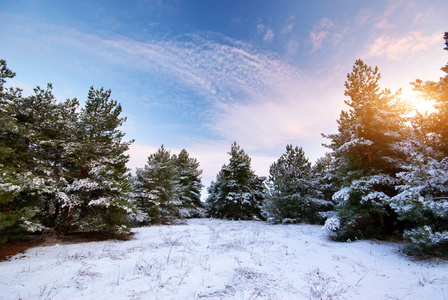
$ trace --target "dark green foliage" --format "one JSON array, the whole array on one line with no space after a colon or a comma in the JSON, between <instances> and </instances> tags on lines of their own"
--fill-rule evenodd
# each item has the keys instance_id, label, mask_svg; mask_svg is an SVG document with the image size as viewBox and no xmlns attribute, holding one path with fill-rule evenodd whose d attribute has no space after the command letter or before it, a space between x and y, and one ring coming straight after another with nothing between
<instances>
[{"instance_id":1,"label":"dark green foliage","mask_svg":"<svg viewBox=\"0 0 448 300\"><path fill-rule=\"evenodd\" d=\"M418 79L414 84L415 90L427 99L435 101L437 110L429 115L417 115L413 122L413 134L409 142L409 149L411 160L398 175L400 183L397 187L399 194L392 199L392 206L398 214L400 219L407 223L403 236L412 243L411 252L416 254L448 256L448 117L448 75L444 75L438 82L429 81L424 83ZM445 34L445 50L448 50L448 33ZM448 74L448 64L441 69Z\"/></svg>"},{"instance_id":2,"label":"dark green foliage","mask_svg":"<svg viewBox=\"0 0 448 300\"><path fill-rule=\"evenodd\" d=\"M123 142L124 133L117 129L125 122L127 118L119 118L122 111L121 105L110 98L111 90L95 90L92 86L89 91L85 107L81 110L76 133L77 140L72 144L71 152L71 168L73 180L67 188L67 195L80 204L79 213L73 220L73 224L81 226L85 229L98 229L120 233L129 220L126 216L132 212L132 207L126 199L130 189L128 170L126 166L129 156L123 153L129 149L130 142ZM67 218L65 210L63 218L68 221L72 220L71 215Z\"/></svg>"},{"instance_id":3,"label":"dark green foliage","mask_svg":"<svg viewBox=\"0 0 448 300\"><path fill-rule=\"evenodd\" d=\"M272 221L276 222L289 221L296 222L317 223L321 218L318 212L329 210L332 203L322 198L323 193L319 193L318 180L318 173L324 170L323 164L313 169L302 148L286 145L286 153L270 166L270 171L269 184L270 192L266 202L266 214ZM317 176L314 176L314 170Z\"/></svg>"},{"instance_id":4,"label":"dark green foliage","mask_svg":"<svg viewBox=\"0 0 448 300\"><path fill-rule=\"evenodd\" d=\"M336 231L339 237L345 239L376 237L392 232L396 223L396 217L389 205L390 198L397 194L394 187L397 182L394 175L401 170L401 166L406 160L406 152L398 145L407 138L404 115L406 111L404 105L398 100L398 93L394 95L387 89L380 92L378 83L380 76L377 68L373 69L357 59L353 68L353 72L347 75L345 95L350 98L345 102L350 108L348 112L343 111L338 121L339 133L325 136L331 140L330 148L334 157L333 182L339 187L333 198L337 203L337 209L340 226Z\"/></svg>"},{"instance_id":5,"label":"dark green foliage","mask_svg":"<svg viewBox=\"0 0 448 300\"><path fill-rule=\"evenodd\" d=\"M140 210L144 215L143 220L144 223L152 223L169 222L178 216L180 202L175 198L176 188L176 179L175 158L170 151L165 149L163 144L157 151L149 156L146 164L143 169L137 169L134 185L135 185L134 198Z\"/></svg>"},{"instance_id":6,"label":"dark green foliage","mask_svg":"<svg viewBox=\"0 0 448 300\"><path fill-rule=\"evenodd\" d=\"M311 172L311 179L312 193L318 198L328 202L329 208L332 209L334 204L332 200L332 195L336 192L335 184L332 180L332 175L334 166L333 162L333 158L330 153L326 153L323 157L317 159L315 163L313 164Z\"/></svg>"},{"instance_id":7,"label":"dark green foliage","mask_svg":"<svg viewBox=\"0 0 448 300\"><path fill-rule=\"evenodd\" d=\"M196 159L189 157L187 150L182 150L178 156L174 155L162 145L156 152L148 157L148 163L141 169L137 169L136 176L134 180L134 189L133 198L141 213L140 217L137 221L144 224L153 223L169 223L178 218L201 216L200 210L202 206L200 199L200 193L202 188L201 179L202 170L199 170L199 164Z\"/></svg>"},{"instance_id":8,"label":"dark green foliage","mask_svg":"<svg viewBox=\"0 0 448 300\"><path fill-rule=\"evenodd\" d=\"M129 157L123 154L129 148L130 142L122 142L123 133L117 129L126 119L120 118L121 106L115 101L110 99L110 91L90 89L85 107L78 113L78 99L68 99L64 102L57 102L53 95L51 83L44 89L36 87L32 96L23 97L20 90L2 88L6 78L10 78L15 75L6 68L6 63L1 61L1 82L0 119L2 131L0 133L0 163L2 172L0 198L0 229L4 237L12 237L23 231L39 231L45 228L65 233L71 230L100 230L113 234L122 235L127 233L126 224L132 209L126 198L130 188L126 165Z\"/></svg>"},{"instance_id":9,"label":"dark green foliage","mask_svg":"<svg viewBox=\"0 0 448 300\"><path fill-rule=\"evenodd\" d=\"M218 174L215 182L212 182L208 189L209 195L207 199L207 212L209 216L213 217L233 219L264 219L261 213L261 209L265 196L265 191L264 182L265 178L256 176L251 167L251 158L234 142L231 146L231 150L229 154L231 157L228 165L224 165Z\"/></svg>"},{"instance_id":10,"label":"dark green foliage","mask_svg":"<svg viewBox=\"0 0 448 300\"><path fill-rule=\"evenodd\" d=\"M404 232L404 236L415 245L413 250L427 254L432 252L441 255L448 255L448 199L447 195L448 189L448 157L440 162L432 158L417 155L406 169L407 170L397 174L401 181L397 188L400 193L392 199L391 205L398 214L400 219L407 222L408 226Z\"/></svg>"},{"instance_id":11,"label":"dark green foliage","mask_svg":"<svg viewBox=\"0 0 448 300\"><path fill-rule=\"evenodd\" d=\"M0 242L3 243L22 234L28 229L36 228L40 229L41 225L35 222L35 211L31 208L37 201L37 197L29 193L36 193L36 189L41 185L41 181L33 177L34 162L32 152L36 152L39 139L40 130L31 121L29 115L34 113L31 109L26 107L25 103L29 102L32 97L24 99L21 94L21 90L17 89L7 89L3 86L7 78L13 78L16 74L8 69L4 60L0 60L0 131L0 166L1 170L0 185Z\"/></svg>"},{"instance_id":12,"label":"dark green foliage","mask_svg":"<svg viewBox=\"0 0 448 300\"><path fill-rule=\"evenodd\" d=\"M178 182L177 196L181 204L180 217L198 217L202 216L203 204L201 201L201 191L203 187L201 180L202 170L199 169L199 163L196 158L191 158L186 150L182 148L175 161L175 165L177 172L177 184Z\"/></svg>"}]
</instances>

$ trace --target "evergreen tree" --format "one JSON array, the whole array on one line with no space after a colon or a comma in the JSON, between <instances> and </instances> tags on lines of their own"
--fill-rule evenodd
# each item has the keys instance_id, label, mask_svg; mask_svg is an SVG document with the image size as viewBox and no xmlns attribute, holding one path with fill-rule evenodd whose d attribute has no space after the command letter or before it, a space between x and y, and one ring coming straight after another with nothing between
<instances>
[{"instance_id":1,"label":"evergreen tree","mask_svg":"<svg viewBox=\"0 0 448 300\"><path fill-rule=\"evenodd\" d=\"M407 222L407 228L404 232L404 236L413 243L411 250L415 250L426 254L448 256L448 224L446 220L448 216L448 157L440 161L420 154L413 155L412 163L405 167L405 171L398 173L401 184L397 186L399 194L392 198L391 205L398 214L401 219Z\"/></svg>"},{"instance_id":2,"label":"evergreen tree","mask_svg":"<svg viewBox=\"0 0 448 300\"><path fill-rule=\"evenodd\" d=\"M24 219L22 219L29 204L24 201L18 201L17 196L25 190L24 185L32 180L32 175L28 172L30 161L24 154L25 148L22 129L19 125L12 110L16 101L22 97L20 89L8 89L3 86L8 78L14 78L16 74L7 68L6 61L0 59L0 168L1 172L0 181L0 244L5 243L11 238L23 232Z\"/></svg>"},{"instance_id":3,"label":"evergreen tree","mask_svg":"<svg viewBox=\"0 0 448 300\"><path fill-rule=\"evenodd\" d=\"M334 208L334 202L332 198L333 194L337 191L335 183L332 179L333 169L334 167L333 158L330 153L326 153L323 157L317 159L313 165L311 171L311 183L310 194L314 203L317 208L318 214L315 215L317 223L323 223L329 216L333 214Z\"/></svg>"},{"instance_id":4,"label":"evergreen tree","mask_svg":"<svg viewBox=\"0 0 448 300\"><path fill-rule=\"evenodd\" d=\"M178 156L174 155L162 145L156 153L149 155L147 164L141 169L137 169L136 176L134 179L134 187L133 198L140 212L142 224L157 223L168 223L177 218L193 217L202 216L201 208L203 207L200 199L200 195L202 187L201 180L202 170L199 169L199 164L195 158L191 158L185 148L180 152Z\"/></svg>"},{"instance_id":5,"label":"evergreen tree","mask_svg":"<svg viewBox=\"0 0 448 300\"><path fill-rule=\"evenodd\" d=\"M67 185L63 191L59 191L58 195L63 203L61 211L59 224L60 230L65 231L74 226L86 230L102 230L115 235L125 235L128 230L129 216L132 212L132 206L128 199L128 195L130 191L129 171L126 166L130 156L124 154L133 141L126 142L122 140L125 134L118 129L127 119L120 117L122 110L121 105L111 98L111 91L102 89L96 90L91 86L85 106L81 110L74 132L74 137L67 146L66 155L66 167L69 173L66 177Z\"/></svg>"},{"instance_id":6,"label":"evergreen tree","mask_svg":"<svg viewBox=\"0 0 448 300\"><path fill-rule=\"evenodd\" d=\"M439 160L448 157L448 63L440 69L446 74L445 76L440 78L439 82L430 81L424 82L418 78L415 83L413 83L415 91L419 92L424 98L435 101L435 107L437 111L429 116L428 120L426 122L426 138L431 140L431 144L436 152L432 156L436 155ZM444 38L446 47L444 49L448 51L448 32L445 32Z\"/></svg>"},{"instance_id":7,"label":"evergreen tree","mask_svg":"<svg viewBox=\"0 0 448 300\"><path fill-rule=\"evenodd\" d=\"M32 96L23 97L19 89L3 88L6 78L12 78L15 74L6 67L6 63L2 59L0 63L1 79L0 120L1 124L0 139L0 161L2 176L0 180L0 230L16 235L21 231L38 231L44 228L53 229L65 234L68 230L100 230L119 235L127 233L126 222L132 209L127 197L129 186L126 164L129 157L123 153L128 150L130 143L121 141L124 135L118 128L126 119L118 117L123 109L115 100L110 99L110 91L90 89L85 107L78 113L77 109L79 105L77 99L68 99L64 102L58 102L53 96L51 83L44 89L36 87Z\"/></svg>"},{"instance_id":8,"label":"evergreen tree","mask_svg":"<svg viewBox=\"0 0 448 300\"><path fill-rule=\"evenodd\" d=\"M380 92L378 83L380 76L377 66L374 70L361 60L357 60L354 65L352 73L347 75L345 96L350 98L344 102L350 107L349 111L342 111L338 123L339 134L323 135L330 139L331 143L328 147L333 150L334 161L335 165L333 179L339 187L338 191L333 195L333 199L337 204L338 221L340 225L336 232L337 238L342 240L375 236L389 233L394 230L394 224L396 217L389 205L390 198L396 195L395 186L397 182L395 176L406 157L399 145L404 139L407 132L403 117L406 111L404 106L399 99L399 92L393 94L387 89Z\"/></svg>"},{"instance_id":9,"label":"evergreen tree","mask_svg":"<svg viewBox=\"0 0 448 300\"><path fill-rule=\"evenodd\" d=\"M175 164L176 156L174 155L162 145L157 151L149 156L147 163L142 169L137 169L136 176L134 183L135 187L134 198L139 209L145 214L144 223L151 223L170 222L179 216L179 211L181 203L177 196L178 190L177 177L177 172Z\"/></svg>"},{"instance_id":10,"label":"evergreen tree","mask_svg":"<svg viewBox=\"0 0 448 300\"><path fill-rule=\"evenodd\" d=\"M236 219L264 219L261 213L261 209L265 196L264 177L257 177L251 167L251 158L234 142L231 146L231 150L229 154L231 157L228 165L223 166L217 176L216 182L212 182L208 190L210 194L207 200L207 206L208 214L213 217Z\"/></svg>"},{"instance_id":11,"label":"evergreen tree","mask_svg":"<svg viewBox=\"0 0 448 300\"><path fill-rule=\"evenodd\" d=\"M447 195L448 191L448 75L444 75L438 82L424 82L417 80L414 84L415 90L427 99L436 101L436 111L429 115L418 115L413 121L413 135L407 146L411 162L403 166L403 172L397 173L401 183L397 186L399 194L392 199L392 206L403 221L407 222L407 227L403 235L413 243L413 251L422 252L426 254L448 256L448 199ZM448 33L445 33L445 50L448 50ZM448 74L448 72L448 63L441 69Z\"/></svg>"},{"instance_id":12,"label":"evergreen tree","mask_svg":"<svg viewBox=\"0 0 448 300\"><path fill-rule=\"evenodd\" d=\"M55 200L57 185L62 177L63 170L63 158L65 138L70 130L64 119L64 112L70 112L68 108L77 106L77 102L67 101L63 103L57 103L52 94L52 87L50 83L45 91L39 87L34 89L35 95L23 98L20 91L11 89L2 93L2 115L1 120L4 125L1 139L2 167L5 178L9 178L16 182L15 188L16 194L10 194L6 200L11 204L7 210L21 217L8 220L11 227L16 233L23 229L27 231L34 231L53 226L51 213L48 209Z\"/></svg>"},{"instance_id":13,"label":"evergreen tree","mask_svg":"<svg viewBox=\"0 0 448 300\"><path fill-rule=\"evenodd\" d=\"M327 201L332 201L332 196L334 193L334 184L332 181L332 175L334 166L333 162L333 158L330 153L326 153L323 157L317 159L315 163L313 164L311 172L312 184L312 190L316 193L318 198L323 199Z\"/></svg>"},{"instance_id":14,"label":"evergreen tree","mask_svg":"<svg viewBox=\"0 0 448 300\"><path fill-rule=\"evenodd\" d=\"M201 193L202 187L201 178L202 170L199 169L199 162L195 158L191 158L186 150L182 149L175 162L175 165L178 178L178 193L177 197L182 204L181 216L190 217L202 215L201 210L203 207L201 200Z\"/></svg>"},{"instance_id":15,"label":"evergreen tree","mask_svg":"<svg viewBox=\"0 0 448 300\"><path fill-rule=\"evenodd\" d=\"M296 146L286 145L286 153L281 156L277 161L270 166L270 175L269 180L270 194L266 202L267 215L275 220L273 221L283 221L287 220L311 223L315 223L319 218L318 210L323 209L324 200L316 198L318 194L313 181L311 164L305 156L303 149Z\"/></svg>"}]
</instances>

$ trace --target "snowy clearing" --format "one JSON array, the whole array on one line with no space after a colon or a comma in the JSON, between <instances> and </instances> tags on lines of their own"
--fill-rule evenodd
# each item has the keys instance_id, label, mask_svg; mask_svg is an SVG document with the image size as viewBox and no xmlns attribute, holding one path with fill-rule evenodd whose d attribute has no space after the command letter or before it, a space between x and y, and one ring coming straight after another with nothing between
<instances>
[{"instance_id":1,"label":"snowy clearing","mask_svg":"<svg viewBox=\"0 0 448 300\"><path fill-rule=\"evenodd\" d=\"M269 225L263 222L243 221L227 221L211 219L188 220L188 225L158 226L134 229L136 233L132 241L111 241L47 246L30 249L24 254L18 254L9 261L0 263L0 299L228 299L444 299L448 299L448 263L440 260L424 261L414 261L400 254L401 244L385 242L364 241L341 243L331 241L319 225Z\"/></svg>"}]
</instances>

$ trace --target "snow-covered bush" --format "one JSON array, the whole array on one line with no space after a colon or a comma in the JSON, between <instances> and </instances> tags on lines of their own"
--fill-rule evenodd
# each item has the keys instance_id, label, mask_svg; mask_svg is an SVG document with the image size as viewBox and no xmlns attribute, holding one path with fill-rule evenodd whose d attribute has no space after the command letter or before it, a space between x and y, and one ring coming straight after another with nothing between
<instances>
[{"instance_id":1,"label":"snow-covered bush","mask_svg":"<svg viewBox=\"0 0 448 300\"><path fill-rule=\"evenodd\" d=\"M447 220L448 216L448 197L446 196L448 192L448 157L439 162L433 158L417 155L410 165L406 166L406 171L402 172L397 175L401 180L401 184L396 186L399 194L391 199L391 205L398 214L401 219L408 222L412 225L411 229L405 230L404 237L410 240L415 246L413 250L419 250L425 253L432 253L442 255L448 255L448 224Z\"/></svg>"},{"instance_id":2,"label":"snow-covered bush","mask_svg":"<svg viewBox=\"0 0 448 300\"><path fill-rule=\"evenodd\" d=\"M425 226L405 231L404 237L410 240L414 244L407 250L411 253L415 252L425 254L448 257L448 230L436 232L433 232L432 228L428 225Z\"/></svg>"},{"instance_id":3,"label":"snow-covered bush","mask_svg":"<svg viewBox=\"0 0 448 300\"><path fill-rule=\"evenodd\" d=\"M332 217L326 220L323 229L324 229L330 232L334 232L338 230L340 227L341 223L339 217L335 216Z\"/></svg>"},{"instance_id":4,"label":"snow-covered bush","mask_svg":"<svg viewBox=\"0 0 448 300\"><path fill-rule=\"evenodd\" d=\"M391 209L389 205L391 197L387 194L393 194L394 190L394 186L398 181L393 177L386 175L375 175L364 177L358 180L354 180L351 185L341 189L333 195L333 199L337 204L336 206L339 223L338 228L334 230L336 239L343 241L350 239L378 237L384 236L393 232L394 228L394 221L396 218L396 213Z\"/></svg>"}]
</instances>

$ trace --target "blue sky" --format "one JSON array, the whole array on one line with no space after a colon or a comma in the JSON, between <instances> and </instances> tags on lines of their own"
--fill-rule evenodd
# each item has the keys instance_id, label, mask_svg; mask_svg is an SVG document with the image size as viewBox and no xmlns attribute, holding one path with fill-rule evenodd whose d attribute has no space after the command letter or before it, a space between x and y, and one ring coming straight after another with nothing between
<instances>
[{"instance_id":1,"label":"blue sky","mask_svg":"<svg viewBox=\"0 0 448 300\"><path fill-rule=\"evenodd\" d=\"M204 185L208 185L228 159L231 142L236 141L250 156L257 175L268 175L269 165L278 159L289 143L303 147L311 162L326 153L320 133L334 133L337 129L336 121L344 104L344 82L356 59L360 58L372 66L378 66L382 77L381 88L404 89L403 98L411 95L410 83L416 79L437 80L442 74L439 70L447 61L442 32L448 31L447 0L383 1L336 0L332 1L202 0L69 1L44 1L0 0L0 56L17 75L8 85L24 88L24 94L31 94L34 86L52 82L57 99L74 98L85 100L90 86L112 89L112 97L121 103L128 120L122 129L128 139L136 139L130 150L130 168L143 167L148 156L163 144L175 153L184 148L202 164Z\"/></svg>"}]
</instances>

